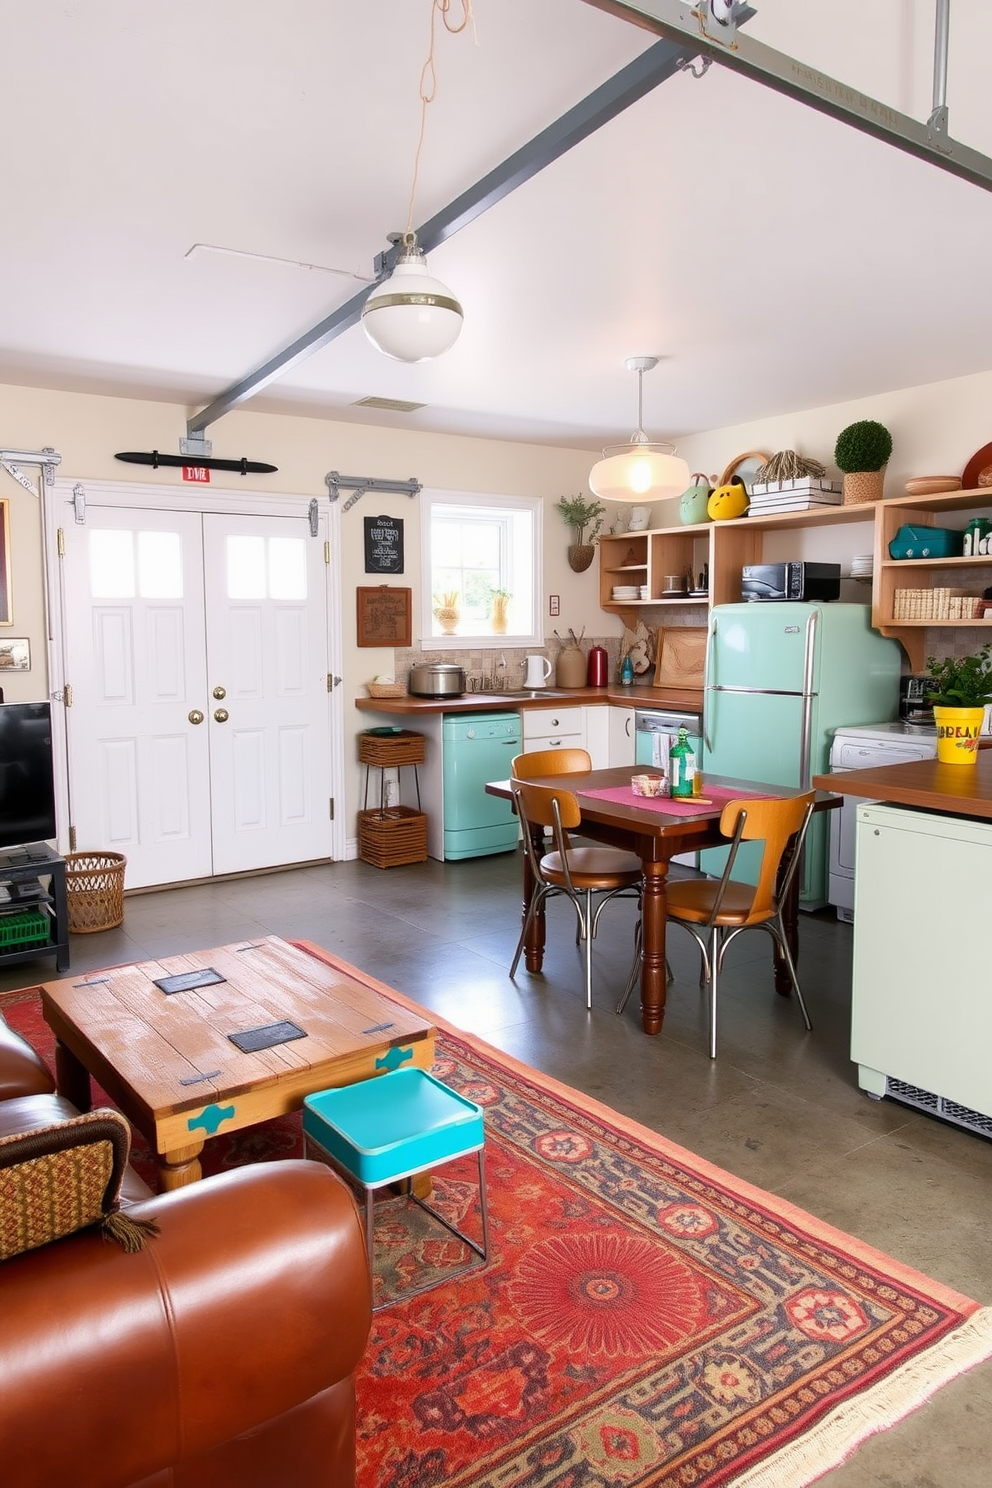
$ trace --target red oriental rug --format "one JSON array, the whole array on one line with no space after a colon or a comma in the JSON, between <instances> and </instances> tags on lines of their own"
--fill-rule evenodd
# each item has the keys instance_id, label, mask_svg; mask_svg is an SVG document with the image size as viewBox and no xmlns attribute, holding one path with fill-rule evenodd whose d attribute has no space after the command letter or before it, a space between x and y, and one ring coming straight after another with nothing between
<instances>
[{"instance_id":1,"label":"red oriental rug","mask_svg":"<svg viewBox=\"0 0 992 1488\"><path fill-rule=\"evenodd\" d=\"M439 1020L437 1075L485 1108L491 1251L488 1263L377 1313L359 1380L359 1485L367 1488L802 1488L844 1459L862 1439L905 1416L948 1380L992 1354L992 1312L936 1283ZM391 1205L377 1216L377 1239L384 1275L398 1288L464 1260L462 1245L403 1206ZM253 1160L301 1155L297 1116L206 1143L204 1171ZM467 1229L475 1226L475 1159L444 1168L435 1178L434 1201ZM49 1059L53 1050L34 989L0 996L0 1011ZM362 977L386 996L416 1007L387 986ZM348 965L308 944L305 949L336 965Z\"/></svg>"}]
</instances>

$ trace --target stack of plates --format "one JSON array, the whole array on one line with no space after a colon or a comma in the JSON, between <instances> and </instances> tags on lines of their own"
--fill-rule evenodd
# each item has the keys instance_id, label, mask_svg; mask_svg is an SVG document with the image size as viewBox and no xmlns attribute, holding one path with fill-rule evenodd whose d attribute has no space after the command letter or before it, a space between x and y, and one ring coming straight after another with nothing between
<instances>
[{"instance_id":1,"label":"stack of plates","mask_svg":"<svg viewBox=\"0 0 992 1488\"><path fill-rule=\"evenodd\" d=\"M612 590L612 597L614 601L635 600L639 598L639 586L635 585L628 585L626 586L614 586Z\"/></svg>"},{"instance_id":2,"label":"stack of plates","mask_svg":"<svg viewBox=\"0 0 992 1488\"><path fill-rule=\"evenodd\" d=\"M873 571L873 554L856 555L852 556L850 574L851 578L871 578Z\"/></svg>"}]
</instances>

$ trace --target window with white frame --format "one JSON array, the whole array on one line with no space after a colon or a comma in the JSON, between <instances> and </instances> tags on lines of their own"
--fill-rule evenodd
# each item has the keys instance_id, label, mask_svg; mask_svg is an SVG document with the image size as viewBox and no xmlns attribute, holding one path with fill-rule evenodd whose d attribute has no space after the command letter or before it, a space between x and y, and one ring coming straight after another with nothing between
<instances>
[{"instance_id":1,"label":"window with white frame","mask_svg":"<svg viewBox=\"0 0 992 1488\"><path fill-rule=\"evenodd\" d=\"M421 640L425 649L459 649L484 643L516 645L539 644L543 641L541 594L541 499L424 491L422 497L423 580Z\"/></svg>"}]
</instances>

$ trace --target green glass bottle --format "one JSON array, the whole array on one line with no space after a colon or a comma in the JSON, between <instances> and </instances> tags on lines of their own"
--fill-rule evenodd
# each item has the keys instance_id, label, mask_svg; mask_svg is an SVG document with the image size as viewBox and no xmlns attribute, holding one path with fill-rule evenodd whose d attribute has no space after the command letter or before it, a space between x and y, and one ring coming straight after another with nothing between
<instances>
[{"instance_id":1,"label":"green glass bottle","mask_svg":"<svg viewBox=\"0 0 992 1488\"><path fill-rule=\"evenodd\" d=\"M670 795L674 798L687 798L692 796L695 771L695 755L688 741L688 735L685 727L679 727L676 743L672 745L669 755L670 769Z\"/></svg>"}]
</instances>

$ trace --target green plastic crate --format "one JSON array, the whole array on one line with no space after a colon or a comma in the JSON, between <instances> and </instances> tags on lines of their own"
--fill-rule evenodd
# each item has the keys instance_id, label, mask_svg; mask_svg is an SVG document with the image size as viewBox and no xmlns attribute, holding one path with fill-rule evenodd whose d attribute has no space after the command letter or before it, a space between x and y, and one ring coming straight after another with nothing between
<instances>
[{"instance_id":1,"label":"green plastic crate","mask_svg":"<svg viewBox=\"0 0 992 1488\"><path fill-rule=\"evenodd\" d=\"M45 943L49 940L50 922L46 914L37 910L13 913L0 916L0 947L9 949L20 945L24 946Z\"/></svg>"}]
</instances>

